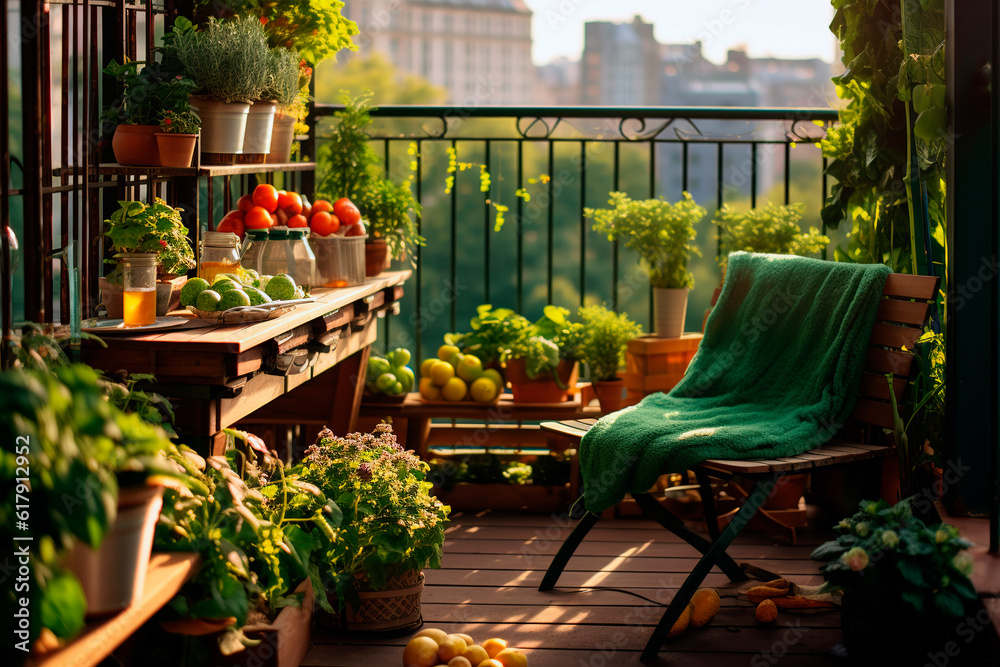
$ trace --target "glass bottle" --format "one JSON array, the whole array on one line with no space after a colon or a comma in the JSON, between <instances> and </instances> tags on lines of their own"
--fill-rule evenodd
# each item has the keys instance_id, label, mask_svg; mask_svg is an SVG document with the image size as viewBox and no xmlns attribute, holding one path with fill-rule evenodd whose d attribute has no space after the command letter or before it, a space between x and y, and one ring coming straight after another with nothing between
<instances>
[{"instance_id":1,"label":"glass bottle","mask_svg":"<svg viewBox=\"0 0 1000 667\"><path fill-rule=\"evenodd\" d=\"M303 228L272 227L268 233L268 238L261 255L259 273L272 276L284 273L291 276L297 285L307 290L316 284L316 264L315 257L306 239L309 229Z\"/></svg>"},{"instance_id":2,"label":"glass bottle","mask_svg":"<svg viewBox=\"0 0 1000 667\"><path fill-rule=\"evenodd\" d=\"M294 270L290 274L297 284L307 290L317 284L316 267L316 261L315 256L307 240L309 228L291 228L288 230L291 261L294 265Z\"/></svg>"},{"instance_id":3,"label":"glass bottle","mask_svg":"<svg viewBox=\"0 0 1000 667\"><path fill-rule=\"evenodd\" d=\"M120 256L123 267L123 315L125 327L135 327L156 323L156 253L127 253Z\"/></svg>"},{"instance_id":4,"label":"glass bottle","mask_svg":"<svg viewBox=\"0 0 1000 667\"><path fill-rule=\"evenodd\" d=\"M244 269L253 270L260 274L261 273L261 262L263 251L268 241L268 229L248 229L246 232L246 237L243 244L240 260L241 265Z\"/></svg>"},{"instance_id":5,"label":"glass bottle","mask_svg":"<svg viewBox=\"0 0 1000 667\"><path fill-rule=\"evenodd\" d=\"M211 284L219 273L238 273L240 266L240 240L236 233L206 232L202 241L201 255L198 270L198 276L205 279Z\"/></svg>"}]
</instances>

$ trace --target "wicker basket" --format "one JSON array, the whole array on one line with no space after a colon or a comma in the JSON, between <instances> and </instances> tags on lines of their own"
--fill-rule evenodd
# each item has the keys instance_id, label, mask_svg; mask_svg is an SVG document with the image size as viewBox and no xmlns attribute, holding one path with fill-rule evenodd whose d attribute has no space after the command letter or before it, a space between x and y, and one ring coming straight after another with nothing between
<instances>
[{"instance_id":1,"label":"wicker basket","mask_svg":"<svg viewBox=\"0 0 1000 667\"><path fill-rule=\"evenodd\" d=\"M338 614L331 614L321 611L317 616L319 624L330 630L355 633L364 632L383 634L407 634L419 628L423 622L421 613L420 600L424 584L424 574L418 571L409 571L389 580L385 590L373 591L366 577L356 577L356 587L361 601L359 608L355 609L348 604ZM328 592L329 603L336 609L339 605L335 593Z\"/></svg>"}]
</instances>

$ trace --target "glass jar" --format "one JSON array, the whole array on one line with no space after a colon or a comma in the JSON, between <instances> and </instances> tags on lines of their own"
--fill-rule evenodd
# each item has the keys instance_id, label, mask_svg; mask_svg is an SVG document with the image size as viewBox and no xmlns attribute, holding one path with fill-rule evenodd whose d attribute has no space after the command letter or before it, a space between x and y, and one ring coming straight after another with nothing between
<instances>
[{"instance_id":1,"label":"glass jar","mask_svg":"<svg viewBox=\"0 0 1000 667\"><path fill-rule=\"evenodd\" d=\"M125 327L135 327L156 323L156 253L126 253L119 256L123 266L123 315Z\"/></svg>"},{"instance_id":2,"label":"glass jar","mask_svg":"<svg viewBox=\"0 0 1000 667\"><path fill-rule=\"evenodd\" d=\"M261 262L263 251L268 241L268 229L247 229L246 236L242 248L240 259L241 266L245 269L256 271L259 275L261 272Z\"/></svg>"},{"instance_id":3,"label":"glass jar","mask_svg":"<svg viewBox=\"0 0 1000 667\"><path fill-rule=\"evenodd\" d=\"M267 240L263 248L260 261L260 273L273 276L284 273L290 275L298 286L308 289L315 284L316 264L314 255L306 240L309 229L297 228L274 227L269 230Z\"/></svg>"},{"instance_id":4,"label":"glass jar","mask_svg":"<svg viewBox=\"0 0 1000 667\"><path fill-rule=\"evenodd\" d=\"M202 241L201 255L197 275L212 284L219 273L238 273L240 266L240 238L234 233L206 232Z\"/></svg>"}]
</instances>

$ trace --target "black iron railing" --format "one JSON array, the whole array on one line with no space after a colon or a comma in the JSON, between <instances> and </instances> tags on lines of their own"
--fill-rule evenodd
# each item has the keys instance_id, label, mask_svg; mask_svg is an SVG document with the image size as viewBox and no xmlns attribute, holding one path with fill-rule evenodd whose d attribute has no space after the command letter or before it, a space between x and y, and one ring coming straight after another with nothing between
<instances>
[{"instance_id":1,"label":"black iron railing","mask_svg":"<svg viewBox=\"0 0 1000 667\"><path fill-rule=\"evenodd\" d=\"M387 175L395 179L410 179L424 212L417 222L428 243L416 259L416 275L407 290L401 321L386 322L382 339L387 346L410 345L419 359L432 354L447 331L464 330L479 303L508 306L535 318L547 302L569 307L597 301L630 314L647 328L651 320L651 293L636 256L592 231L582 209L606 205L609 191L622 190L634 198L663 197L675 201L686 190L708 211L698 234L704 257L691 265L697 284L689 302L689 330L697 330L719 276L715 258L719 249L717 232L708 220L723 203L750 206L801 201L807 206L805 223L821 227L819 212L828 189L824 161L817 145L838 115L834 109L748 108L473 107L386 106L373 111L372 141L378 142ZM323 192L323 146L337 125L333 115L341 106L316 106L316 142L305 149L318 157L316 189ZM496 230L498 215L504 224Z\"/></svg>"}]
</instances>

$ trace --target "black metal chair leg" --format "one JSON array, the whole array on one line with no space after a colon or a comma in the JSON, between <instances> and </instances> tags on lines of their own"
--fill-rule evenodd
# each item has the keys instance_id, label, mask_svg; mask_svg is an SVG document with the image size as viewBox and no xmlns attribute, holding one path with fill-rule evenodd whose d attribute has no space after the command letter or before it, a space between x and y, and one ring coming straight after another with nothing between
<instances>
[{"instance_id":1,"label":"black metal chair leg","mask_svg":"<svg viewBox=\"0 0 1000 667\"><path fill-rule=\"evenodd\" d=\"M703 554L707 554L713 544L687 528L681 520L664 507L654 498L648 494L633 494L633 498L645 514L659 523L665 528L678 536ZM723 552L718 556L716 564L727 576L733 582L745 581L749 578L728 554Z\"/></svg>"},{"instance_id":2,"label":"black metal chair leg","mask_svg":"<svg viewBox=\"0 0 1000 667\"><path fill-rule=\"evenodd\" d=\"M581 518L570 534L566 538L551 562L538 589L540 591L546 591L551 589L555 586L560 575L577 548L589 531L597 522L600 516L588 511Z\"/></svg>"},{"instance_id":3,"label":"black metal chair leg","mask_svg":"<svg viewBox=\"0 0 1000 667\"><path fill-rule=\"evenodd\" d=\"M695 473L700 486L700 493L704 516L709 534L713 541L718 539L720 535L720 531L718 523L718 515L711 486L711 481L708 475L704 470L698 469Z\"/></svg>"},{"instance_id":4,"label":"black metal chair leg","mask_svg":"<svg viewBox=\"0 0 1000 667\"><path fill-rule=\"evenodd\" d=\"M641 661L646 662L656 657L667 635L697 589L720 557L724 556L727 548L752 518L765 501L776 483L777 476L756 481L753 491L723 532L699 561L682 585L659 621L641 655Z\"/></svg>"}]
</instances>

